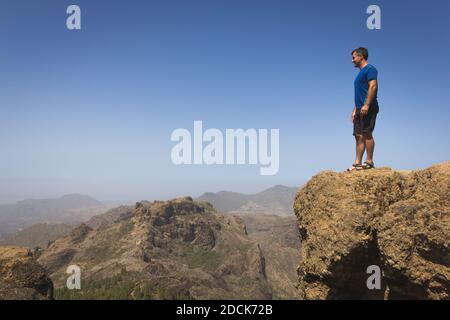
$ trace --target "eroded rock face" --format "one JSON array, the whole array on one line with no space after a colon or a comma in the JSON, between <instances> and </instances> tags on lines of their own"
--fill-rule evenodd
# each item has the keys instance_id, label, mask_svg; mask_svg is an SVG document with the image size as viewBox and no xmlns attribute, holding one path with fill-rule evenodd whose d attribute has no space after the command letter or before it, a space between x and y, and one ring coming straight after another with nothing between
<instances>
[{"instance_id":1,"label":"eroded rock face","mask_svg":"<svg viewBox=\"0 0 450 320\"><path fill-rule=\"evenodd\" d=\"M33 258L31 253L28 249L13 247L0 247L0 300L36 300L52 299L53 295L53 285L44 268L37 263Z\"/></svg>"},{"instance_id":2,"label":"eroded rock face","mask_svg":"<svg viewBox=\"0 0 450 320\"><path fill-rule=\"evenodd\" d=\"M272 294L266 278L264 257L258 244L246 235L244 225L239 218L220 214L208 203L185 197L168 201L138 202L130 214L121 209L109 219L92 229L83 225L70 234L55 241L42 253L39 260L49 271L54 282L56 299L71 299L75 295L83 299L173 299L270 299ZM68 293L65 286L67 277L66 268L73 264L79 266L81 271L82 290Z\"/></svg>"},{"instance_id":3,"label":"eroded rock face","mask_svg":"<svg viewBox=\"0 0 450 320\"><path fill-rule=\"evenodd\" d=\"M298 286L302 297L306 299L374 298L395 299L450 299L450 162L446 162L424 170L400 172L386 168L348 173L323 172L315 176L297 193L294 208L298 220L301 239L301 260L298 270L299 279ZM380 290L368 290L366 283L369 276L366 272L369 265L378 265L382 271L382 285Z\"/></svg>"}]
</instances>

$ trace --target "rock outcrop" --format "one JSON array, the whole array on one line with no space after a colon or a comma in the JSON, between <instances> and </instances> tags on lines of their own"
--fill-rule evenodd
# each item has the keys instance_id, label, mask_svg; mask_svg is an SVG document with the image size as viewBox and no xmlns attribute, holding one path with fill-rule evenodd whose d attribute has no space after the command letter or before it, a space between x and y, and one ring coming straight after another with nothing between
<instances>
[{"instance_id":1,"label":"rock outcrop","mask_svg":"<svg viewBox=\"0 0 450 320\"><path fill-rule=\"evenodd\" d=\"M386 168L347 173L323 172L315 176L298 192L294 205L294 210L298 219L301 242L301 259L298 271L298 288L302 297L306 299L340 299L344 298L374 299L450 299L450 161L422 170L401 172ZM372 265L376 265L382 270L381 289L369 290L366 282L370 275L366 269Z\"/></svg>"},{"instance_id":2,"label":"rock outcrop","mask_svg":"<svg viewBox=\"0 0 450 320\"><path fill-rule=\"evenodd\" d=\"M258 244L249 238L245 231L245 226L238 217L220 215L208 202L194 201L189 196L168 201L138 202L131 211L122 209L105 221L96 224L96 228L81 225L65 237L58 239L44 251L38 261L48 269L55 284L55 298L64 299L270 299L272 295L266 278L264 257ZM69 265L78 265L81 270L81 290L69 292L65 287L66 270Z\"/></svg>"},{"instance_id":3,"label":"rock outcrop","mask_svg":"<svg viewBox=\"0 0 450 320\"><path fill-rule=\"evenodd\" d=\"M39 300L52 299L53 295L53 285L44 268L36 262L30 250L24 248L12 247L0 247L0 300Z\"/></svg>"}]
</instances>

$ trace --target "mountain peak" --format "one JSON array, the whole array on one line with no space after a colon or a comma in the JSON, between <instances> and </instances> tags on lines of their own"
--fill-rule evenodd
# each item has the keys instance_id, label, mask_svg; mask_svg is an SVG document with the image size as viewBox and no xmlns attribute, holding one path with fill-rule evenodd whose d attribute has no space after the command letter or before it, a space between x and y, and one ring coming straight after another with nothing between
<instances>
[{"instance_id":1,"label":"mountain peak","mask_svg":"<svg viewBox=\"0 0 450 320\"><path fill-rule=\"evenodd\" d=\"M255 194L243 194L235 192L223 191L216 193L206 192L197 199L208 201L218 210L222 212L244 213L271 214L286 216L293 215L292 206L293 208L293 202L297 188L289 187L282 185L277 185Z\"/></svg>"},{"instance_id":2,"label":"mountain peak","mask_svg":"<svg viewBox=\"0 0 450 320\"><path fill-rule=\"evenodd\" d=\"M270 190L288 190L293 188L283 185L279 184L274 186L273 186L265 190L265 191Z\"/></svg>"},{"instance_id":3,"label":"mountain peak","mask_svg":"<svg viewBox=\"0 0 450 320\"><path fill-rule=\"evenodd\" d=\"M109 222L93 229L83 225L77 228L77 241L74 242L74 233L53 242L42 254L39 260L51 273L57 288L57 299L74 295L65 289L66 269L69 264L83 265L83 276L87 285L80 294L80 297L92 296L99 297L98 288L107 288L108 292L120 292L123 299L131 299L143 296L154 299L172 299L189 298L200 299L251 298L266 299L272 297L265 273L265 263L259 245L249 238L245 231L245 227L239 218L232 216L224 216L217 213L209 203L201 201L195 201L190 197L182 197L167 201L137 202L134 208L121 207ZM123 279L133 285L127 292L120 291Z\"/></svg>"},{"instance_id":4,"label":"mountain peak","mask_svg":"<svg viewBox=\"0 0 450 320\"><path fill-rule=\"evenodd\" d=\"M185 197L181 197L166 201L159 201L157 200L151 203L152 202L145 201L137 202L135 206L135 215L140 215L159 216L169 218L172 216L179 215L201 214L213 211L215 211L211 204L205 201L195 201L189 196Z\"/></svg>"},{"instance_id":5,"label":"mountain peak","mask_svg":"<svg viewBox=\"0 0 450 320\"><path fill-rule=\"evenodd\" d=\"M26 204L47 203L51 204L54 203L63 204L69 206L74 206L78 207L87 206L93 206L102 205L102 203L94 198L88 195L81 194L75 193L67 194L60 197L54 198L46 198L40 199L28 198L17 202L17 204Z\"/></svg>"}]
</instances>

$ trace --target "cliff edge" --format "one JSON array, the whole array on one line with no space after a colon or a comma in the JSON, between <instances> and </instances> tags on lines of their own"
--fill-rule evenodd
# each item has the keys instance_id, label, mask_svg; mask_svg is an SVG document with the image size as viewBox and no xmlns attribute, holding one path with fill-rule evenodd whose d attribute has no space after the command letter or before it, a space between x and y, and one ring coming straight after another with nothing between
<instances>
[{"instance_id":1,"label":"cliff edge","mask_svg":"<svg viewBox=\"0 0 450 320\"><path fill-rule=\"evenodd\" d=\"M298 220L301 243L301 258L298 270L298 288L303 299L344 299L348 298L365 299L450 299L450 161L435 165L425 170L407 171L396 171L389 168L384 168L347 173L323 172L315 176L297 193L294 205L294 210ZM370 265L377 265L381 271L381 289L368 290L367 279L372 275L366 271Z\"/></svg>"}]
</instances>

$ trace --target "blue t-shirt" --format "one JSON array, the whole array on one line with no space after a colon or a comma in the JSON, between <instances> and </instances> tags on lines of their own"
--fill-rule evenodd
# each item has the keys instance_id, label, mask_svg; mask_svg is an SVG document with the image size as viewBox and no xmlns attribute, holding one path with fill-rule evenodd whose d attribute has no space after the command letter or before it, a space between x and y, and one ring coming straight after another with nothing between
<instances>
[{"instance_id":1,"label":"blue t-shirt","mask_svg":"<svg viewBox=\"0 0 450 320\"><path fill-rule=\"evenodd\" d=\"M369 83L370 80L377 80L377 76L378 72L374 66L368 64L361 69L354 82L355 92L355 105L359 110L363 106L368 93ZM375 93L374 102L377 98L377 93Z\"/></svg>"}]
</instances>

